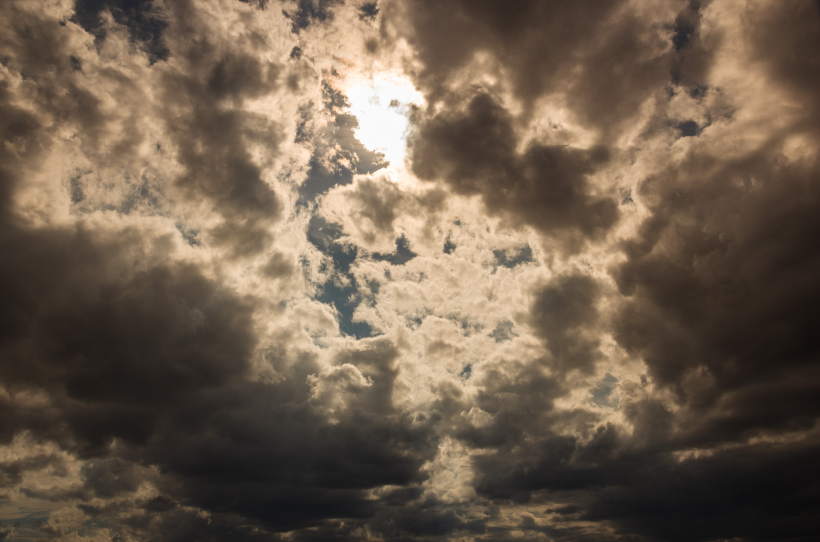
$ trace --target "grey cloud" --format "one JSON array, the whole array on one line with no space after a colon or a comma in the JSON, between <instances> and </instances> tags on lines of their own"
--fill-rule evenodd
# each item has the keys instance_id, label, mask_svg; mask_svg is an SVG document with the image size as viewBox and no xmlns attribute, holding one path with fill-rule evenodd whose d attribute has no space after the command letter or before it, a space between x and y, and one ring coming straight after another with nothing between
<instances>
[{"instance_id":1,"label":"grey cloud","mask_svg":"<svg viewBox=\"0 0 820 542\"><path fill-rule=\"evenodd\" d=\"M515 460L489 456L480 459L478 465L481 476L478 487L487 494L506 499L557 498L577 504L564 510L546 510L579 522L595 538L607 539L606 530L597 531L594 526L603 523L613 526L616 538L636 536L651 540L711 540L733 535L763 540L774 539L810 540L817 521L810 512L813 500L809 487L816 474L809 458L815 445L807 443L774 447L756 446L680 462L668 456L628 448L628 438L609 428L603 428L587 445L558 437L544 439L536 449L528 449L531 455L519 452ZM505 468L510 464L516 465L511 472Z\"/></svg>"},{"instance_id":2,"label":"grey cloud","mask_svg":"<svg viewBox=\"0 0 820 542\"><path fill-rule=\"evenodd\" d=\"M531 311L532 324L540 335L545 338L556 367L563 372L575 369L589 373L594 368L594 363L599 356L597 341L584 335L597 327L599 317L595 303L600 294L600 288L594 279L581 275L573 275L568 277L560 277L538 294Z\"/></svg>"},{"instance_id":3,"label":"grey cloud","mask_svg":"<svg viewBox=\"0 0 820 542\"><path fill-rule=\"evenodd\" d=\"M717 408L724 393L739 393L742 388L766 381L770 401L798 401L781 415L809 415L816 410L774 383L795 373L812 375L818 347L813 330L815 318L811 309L818 294L815 284L818 223L814 216L817 165L813 162L778 166L774 156L754 155L733 163L724 163L711 174L705 169L715 165L714 157L692 156L684 167L647 181L641 190L647 200L655 202L653 216L645 222L639 238L624 245L628 260L615 271L621 291L629 296L616 325L618 340L627 348L642 355L657 382L675 389L682 401L698 409ZM740 423L735 430L751 430L785 421L764 416ZM756 410L749 404L743 408L735 404L738 421ZM740 182L724 183L722 179L735 178Z\"/></svg>"},{"instance_id":4,"label":"grey cloud","mask_svg":"<svg viewBox=\"0 0 820 542\"><path fill-rule=\"evenodd\" d=\"M48 392L52 403L41 411L14 402L3 409L17 423L4 426L7 437L24 426L41 438L58 439L66 448L95 459L82 470L86 489L102 499L131 494L149 480L169 499L224 515L227 524L249 521L275 531L311 525L319 518L372 516L375 504L364 496L367 488L384 485L405 485L423 478L418 469L431 450L430 424L418 424L391 404L396 348L384 340L344 354L338 362L356 365L371 383L365 392L352 396L342 423L331 424L311 403L307 381L317 367L310 356L274 363L285 379L276 385L249 381L250 358L256 343L252 324L253 304L223 290L190 267L149 266L143 271L129 271L124 264L125 254L136 249L121 237L116 245L105 245L86 235L67 232L60 238L20 234L16 244L3 247L17 256L4 266L4 306L17 314L3 336L2 376L6 386ZM161 476L136 466L143 464L160 466ZM53 303L45 304L36 301L47 291L58 292L47 296ZM11 285L27 284L30 290L21 292ZM12 475L24 466L10 465ZM122 444L112 448L113 438Z\"/></svg>"},{"instance_id":5,"label":"grey cloud","mask_svg":"<svg viewBox=\"0 0 820 542\"><path fill-rule=\"evenodd\" d=\"M8 148L2 149L3 164L0 168L0 207L0 218L4 223L8 221L12 212L12 200L15 189L20 181L20 174L25 170L28 160L40 158L43 154L43 148L48 145L47 138L43 136L40 123L33 115L10 104L5 99L2 103L2 123L1 127L6 141L25 141L23 154L9 152Z\"/></svg>"},{"instance_id":6,"label":"grey cloud","mask_svg":"<svg viewBox=\"0 0 820 542\"><path fill-rule=\"evenodd\" d=\"M78 58L85 58L89 53L80 41L76 27L54 18L45 18L35 11L23 9L14 2L6 6L4 37L1 47L5 66L21 77L20 88L37 110L38 123L42 124L42 129L36 138L17 139L19 144L36 149L38 144L53 144L60 129L72 131L82 147L83 154L103 163L115 156L122 165L131 165L137 148L143 143L145 136L142 119L130 114L129 108L113 113L105 107L104 94L84 79L89 74L75 69ZM123 102L144 99L140 88L131 81L128 76L117 70L95 70L92 75L117 88L118 98ZM13 106L13 101L3 101L8 106Z\"/></svg>"},{"instance_id":7,"label":"grey cloud","mask_svg":"<svg viewBox=\"0 0 820 542\"><path fill-rule=\"evenodd\" d=\"M0 488L12 487L20 484L23 474L28 471L39 471L49 467L52 467L59 471L64 470L64 461L61 457L54 455L41 454L36 456L13 460L0 463Z\"/></svg>"},{"instance_id":8,"label":"grey cloud","mask_svg":"<svg viewBox=\"0 0 820 542\"><path fill-rule=\"evenodd\" d=\"M93 221L55 228L13 224L12 197L31 173L34 162L54 149L51 131L37 117L15 106L5 93L3 137L20 148L5 151L2 250L9 255L0 267L0 295L3 305L0 374L6 394L0 400L4 444L22 432L57 444L83 462L81 489L67 491L21 488L29 497L69 503L78 500L88 517L107 518L122 535L163 539L275 538L272 532L315 525L325 518L372 516L378 505L367 497L367 490L378 485L410 485L424 480L420 468L431 452L431 430L391 406L395 352L382 342L347 358L372 380L369 393L351 398L350 414L332 424L310 396L309 377L320 371L314 357L282 345L282 351L260 352L255 319L260 301L243 296L206 275L196 264L174 261L172 233L127 226L106 228ZM235 257L263 251L271 241L265 227L281 217L281 203L262 176L262 167L250 157L247 142L263 145L274 159L282 136L279 121L237 110L243 101L279 91L281 64L261 62L247 52L225 51L197 34L194 6L184 2L168 3L167 43L174 65L157 63L170 141L163 141L162 150L173 153L185 170L177 182L187 199L208 201L226 221L209 232L212 240L229 245ZM74 119L44 101L44 110L81 132L86 146L103 139L108 120L92 96ZM35 63L55 63L48 57L24 58L20 55L37 49L26 42L14 42L11 67L44 69L38 90L48 98L53 73ZM261 354L283 380L275 384L252 379L252 357ZM5 466L10 486L21 483L20 472L46 470L51 462L12 462ZM59 35L63 26L26 14L28 25ZM133 499L134 492L147 483L161 493L149 503ZM118 506L83 503L91 498L120 499ZM272 257L269 273L282 274L283 259ZM79 77L66 58L60 77ZM50 524L44 528L57 535L65 528ZM132 147L117 150L128 157ZM32 393L43 401L28 401Z\"/></svg>"},{"instance_id":9,"label":"grey cloud","mask_svg":"<svg viewBox=\"0 0 820 542\"><path fill-rule=\"evenodd\" d=\"M286 256L285 256L280 253L274 253L270 258L262 271L270 278L281 278L289 276L296 272L296 268L293 262L289 261Z\"/></svg>"},{"instance_id":10,"label":"grey cloud","mask_svg":"<svg viewBox=\"0 0 820 542\"><path fill-rule=\"evenodd\" d=\"M532 144L522 155L517 152L518 140L512 119L508 112L488 94L480 93L471 99L464 112L444 112L420 121L410 140L412 168L421 179L445 181L456 193L464 195L480 195L488 211L514 223L531 225L548 235L565 238L570 245L576 246L585 238L594 238L606 232L618 219L617 204L611 199L592 196L586 177L609 159L606 148L587 150Z\"/></svg>"},{"instance_id":11,"label":"grey cloud","mask_svg":"<svg viewBox=\"0 0 820 542\"><path fill-rule=\"evenodd\" d=\"M174 183L182 192L172 192L167 171L161 171L158 188L162 198L181 196L196 204L204 197L224 219L223 225L212 232L215 244L232 245L235 256L257 253L270 243L265 230L282 215L281 204L265 174L276 158L288 123L242 109L245 100L277 94L301 99L282 83L288 71L283 63L287 50L279 51L283 61L260 60L258 53L276 48L271 39L252 31L227 49L215 37L198 35L197 30L215 22L197 12L189 3L183 1L150 7L147 3L105 8L130 14L122 22L133 27L136 19L161 15L163 23L155 28L169 48L171 60L144 67L142 74L154 80L155 89L146 89L137 69L117 71L88 62L84 70L77 71L70 55L90 56L79 47L77 28L9 4L8 31L3 48L8 67L24 75L42 118L15 122L18 130L43 121L48 128L25 138L30 152L36 149L35 141L50 145L56 126L76 132L84 153L100 170L88 172L97 175L110 175L113 169L123 171L126 178L144 168L142 148L148 137L157 137L156 150L180 164L182 173ZM115 202L96 199L82 203L87 208L115 206L128 213L134 202ZM80 20L100 11L104 4L86 3L77 7ZM252 146L264 147L263 160L252 158ZM113 99L119 108L113 112L106 99ZM96 183L111 188L115 183ZM102 82L95 88L90 81ZM107 98L105 90L115 91ZM165 123L165 130L155 131Z\"/></svg>"},{"instance_id":12,"label":"grey cloud","mask_svg":"<svg viewBox=\"0 0 820 542\"><path fill-rule=\"evenodd\" d=\"M405 197L402 191L391 183L382 182L366 179L356 184L355 191L350 193L350 199L354 201L357 208L358 216L371 222L375 229L393 233L393 226L397 213L401 211Z\"/></svg>"},{"instance_id":13,"label":"grey cloud","mask_svg":"<svg viewBox=\"0 0 820 542\"><path fill-rule=\"evenodd\" d=\"M713 63L713 44L704 43L700 28L703 11L711 2L690 1L679 13L674 21L672 41L676 54L672 64L672 76L673 80L690 87L696 88L703 83Z\"/></svg>"},{"instance_id":14,"label":"grey cloud","mask_svg":"<svg viewBox=\"0 0 820 542\"><path fill-rule=\"evenodd\" d=\"M499 448L494 454L476 457L478 491L500 500L562 499L576 502L574 521L613 525L617 535L640 535L649 540L708 540L737 536L753 539L809 539L817 521L807 513L814 499L806 487L817 476L805 461L816 449L816 346L814 324L817 222L814 216L817 163L812 157L787 161L779 152L783 137L775 132L761 149L735 159L712 156L704 148L691 151L681 164L660 171L643 182L636 193L651 211L635 237L622 245L626 261L611 270L625 298L613 321L616 338L623 347L646 362L653 383L674 391L677 405L674 411L655 401L622 400L621 407L633 429L630 435L613 425L602 425L588 440L549 434L549 429L522 428L532 444L516 449ZM548 349L563 352L568 329L589 330L599 319L592 303L596 294L579 283L573 288L543 290L533 308L534 322L541 320ZM807 431L797 443L749 444L750 437ZM702 457L674 458L692 447L708 450ZM772 494L790 504L774 505Z\"/></svg>"},{"instance_id":15,"label":"grey cloud","mask_svg":"<svg viewBox=\"0 0 820 542\"><path fill-rule=\"evenodd\" d=\"M796 129L804 129L816 133L819 103L817 99L817 91L820 87L820 78L817 74L820 61L820 31L818 27L820 16L816 2L802 1L785 6L761 5L748 7L747 14L749 19L750 41L754 46L754 56L766 64L772 78L785 84L800 101L804 110L804 121Z\"/></svg>"},{"instance_id":16,"label":"grey cloud","mask_svg":"<svg viewBox=\"0 0 820 542\"><path fill-rule=\"evenodd\" d=\"M641 536L648 540L708 540L737 536L753 539L808 539L817 522L808 512L815 498L806 489L817 476L805 461L817 449L813 434L817 419L815 319L810 308L815 305L817 223L811 210L816 206L817 163L812 156L790 160L780 153L786 138L803 128L797 126L783 132L773 131L760 149L734 159L710 155L704 147L691 151L682 162L646 178L634 195L650 210L636 236L621 245L626 261L611 270L624 298L612 321L617 342L648 365L651 384L675 392L675 410L658 401L621 398L620 407L632 429L627 433L617 426L602 424L586 437L552 433L567 422L546 403L534 408L535 392L518 383L534 378L520 366L511 370L519 379L514 387L502 388L503 373L494 373L479 396L480 408L498 418L501 405L513 405L515 414L480 430L466 425L456 433L472 446L495 451L474 457L477 491L488 498L508 503L558 499L575 504L569 516L595 538L606 539L602 526L612 526L616 537ZM602 290L590 280L575 275L537 292L531 321L555 361L578 359L574 366L590 372L601 357L593 330L605 324L594 305ZM502 177L508 168L503 143L471 154L463 173L454 167L438 175L463 193L478 193L473 184L489 169L489 176ZM802 70L789 73L778 59L814 56L786 40L782 50L761 48L757 54L772 63L772 78L778 76L799 97L815 84ZM805 17L804 44L813 44L809 5L776 12L778 18ZM436 143L434 151L453 158L460 150L447 147L460 131L440 139L418 138ZM434 178L436 159L419 159L418 174ZM682 54L703 46L693 25L689 43L680 43ZM544 379L538 397L550 388L558 398L565 393L561 385ZM465 130L479 143L488 131L464 122ZM778 443L775 434L803 434L796 444ZM772 444L751 444L748 439L772 434ZM693 448L706 450L703 456L675 457ZM546 532L533 521L521 521L532 532ZM815 99L805 98L804 111L813 115ZM499 140L514 143L514 131L509 128ZM778 507L771 499L776 493L790 504ZM576 424L596 423L579 412ZM540 423L532 422L531 412L540 412ZM786 24L764 27L784 31ZM575 531L569 539L587 537Z\"/></svg>"},{"instance_id":17,"label":"grey cloud","mask_svg":"<svg viewBox=\"0 0 820 542\"><path fill-rule=\"evenodd\" d=\"M552 4L535 1L518 2L514 8L491 1L469 2L458 0L439 2L409 0L389 4L382 19L383 36L389 36L393 32L409 40L420 60L420 69L414 74L419 85L427 90L433 99L448 99L447 95L455 81L455 72L473 60L476 53L489 54L496 62L496 69L503 71L516 94L529 108L540 96L555 91L565 93L573 110L581 120L606 132L631 115L668 77L671 45L659 25L648 24L624 2Z\"/></svg>"},{"instance_id":18,"label":"grey cloud","mask_svg":"<svg viewBox=\"0 0 820 542\"><path fill-rule=\"evenodd\" d=\"M0 538L105 535L117 540L610 540L615 541L812 540L818 530L818 306L820 170L816 156L820 14L815 3L741 2L742 14L720 2L507 3L423 0L240 2L82 0L74 4L7 2L0 6L0 480L4 510L32 501L47 511L0 530ZM357 119L345 111L344 79L382 65L405 69L428 103L411 111L408 172L374 172L388 164L354 137ZM583 146L550 143L537 132L544 103L560 106L585 135Z\"/></svg>"},{"instance_id":19,"label":"grey cloud","mask_svg":"<svg viewBox=\"0 0 820 542\"><path fill-rule=\"evenodd\" d=\"M186 172L176 181L191 197L208 197L226 218L225 226L214 233L217 241L241 238L247 232L257 235L264 235L261 230L264 224L280 217L281 205L271 187L262 177L262 166L252 159L245 144L251 142L263 145L269 153L268 160L276 157L278 144L283 139L277 122L261 115L236 110L220 102L222 97L248 98L264 89L269 93L273 87L261 79L254 88L254 77L259 75L263 67L254 59L246 58L249 65L245 67L240 63L231 63L230 73L222 68L229 59L210 60L207 43L194 45L187 52L194 69L203 70L203 62L208 73L206 81L169 73L166 88L168 105L174 104L178 109L169 107L168 116L173 119L168 128L175 138L179 160ZM267 243L261 242L249 246L247 252L258 252ZM275 78L279 68L266 66L268 77Z\"/></svg>"},{"instance_id":20,"label":"grey cloud","mask_svg":"<svg viewBox=\"0 0 820 542\"><path fill-rule=\"evenodd\" d=\"M106 446L114 436L138 443L149 437L160 407L183 398L187 390L218 385L246 373L255 341L251 333L251 306L218 288L190 266L150 266L134 269L127 264L129 259L151 257L140 250L138 233L128 231L107 241L95 239L94 232L70 231L48 233L28 232L6 233L2 248L12 255L3 266L3 294L7 323L4 327L2 376L6 384L50 391L65 419L52 427L52 432L66 426L79 440L79 448Z\"/></svg>"}]
</instances>

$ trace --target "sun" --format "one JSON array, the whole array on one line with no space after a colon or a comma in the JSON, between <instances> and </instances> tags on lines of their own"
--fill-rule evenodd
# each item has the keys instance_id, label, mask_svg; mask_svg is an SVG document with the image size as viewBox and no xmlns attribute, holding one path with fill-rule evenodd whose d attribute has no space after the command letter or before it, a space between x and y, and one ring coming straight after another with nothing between
<instances>
[{"instance_id":1,"label":"sun","mask_svg":"<svg viewBox=\"0 0 820 542\"><path fill-rule=\"evenodd\" d=\"M424 102L422 94L417 91L408 79L397 76L379 76L366 80L356 81L344 90L350 104L349 112L358 119L358 127L355 131L356 136L367 149L383 153L392 167L397 168L403 165L406 147L405 141L409 127L408 110L411 105L421 106Z\"/></svg>"}]
</instances>

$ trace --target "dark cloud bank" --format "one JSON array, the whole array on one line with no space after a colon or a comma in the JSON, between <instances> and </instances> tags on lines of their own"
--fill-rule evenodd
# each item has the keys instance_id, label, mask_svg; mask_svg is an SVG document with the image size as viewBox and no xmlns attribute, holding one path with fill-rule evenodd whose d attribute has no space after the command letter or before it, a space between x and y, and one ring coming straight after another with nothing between
<instances>
[{"instance_id":1,"label":"dark cloud bank","mask_svg":"<svg viewBox=\"0 0 820 542\"><path fill-rule=\"evenodd\" d=\"M0 9L0 255L0 444L7 448L0 461L0 538L28 540L621 540L629 541L816 540L820 533L820 213L820 70L820 13L815 2L517 2L448 0L232 2L78 0L73 2L5 2ZM481 331L501 354L487 353L458 374L471 388L442 380L408 401L407 335L383 332L355 317L416 257L424 238L397 236L395 255L366 251L352 235L317 214L322 196L384 166L383 156L361 146L340 93L320 78L321 29L333 26L375 56L401 53L406 73L428 101L411 112L407 168L439 198L415 207L435 218L445 199L474 198L483 214L514 231L532 231L549 255L540 257L548 269L512 321ZM327 309L346 343L315 349L277 316L299 303ZM430 490L445 449L459 448L471 477L459 499ZM531 137L545 99L559 100L566 119L587 135L583 144L555 137ZM748 68L761 83L756 93L713 87L722 70ZM366 179L353 190L362 217L382 216L379 182ZM536 264L525 242L519 256L496 249L495 278ZM384 265L384 279L363 279L363 264ZM448 235L438 258L457 258L460 248ZM304 294L294 285L315 272L325 277ZM288 241L287 225L306 217L299 241ZM762 104L773 107L773 117L745 115ZM521 333L532 338L529 348L513 350ZM281 300L258 285L260 280L281 289ZM570 401L586 385L593 400ZM632 181L606 180L627 170ZM402 211L390 209L387 231Z\"/></svg>"}]
</instances>

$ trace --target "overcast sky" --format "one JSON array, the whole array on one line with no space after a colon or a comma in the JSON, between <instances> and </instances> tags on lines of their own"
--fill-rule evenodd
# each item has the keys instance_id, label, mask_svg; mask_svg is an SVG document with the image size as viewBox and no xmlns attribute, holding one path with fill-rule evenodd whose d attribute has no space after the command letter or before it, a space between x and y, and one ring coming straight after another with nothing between
<instances>
[{"instance_id":1,"label":"overcast sky","mask_svg":"<svg viewBox=\"0 0 820 542\"><path fill-rule=\"evenodd\" d=\"M820 2L793 0L573 0L4 0L0 10L0 539L80 541L681 541L810 541L820 531Z\"/></svg>"}]
</instances>

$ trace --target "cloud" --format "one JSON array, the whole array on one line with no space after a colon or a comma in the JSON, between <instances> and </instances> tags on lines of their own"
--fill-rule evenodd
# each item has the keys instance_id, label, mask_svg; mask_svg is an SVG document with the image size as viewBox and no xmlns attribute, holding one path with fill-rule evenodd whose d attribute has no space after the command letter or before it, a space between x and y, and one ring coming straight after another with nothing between
<instances>
[{"instance_id":1,"label":"cloud","mask_svg":"<svg viewBox=\"0 0 820 542\"><path fill-rule=\"evenodd\" d=\"M411 140L413 172L425 181L443 179L455 193L463 195L480 195L488 212L502 216L511 222L531 225L548 234L560 235L563 229L587 237L599 236L613 225L619 216L614 201L590 195L586 177L609 158L604 147L585 150L534 144L521 154L516 151L519 144L512 118L490 95L482 93L469 100L466 111L450 115L440 114L421 122Z\"/></svg>"},{"instance_id":2,"label":"cloud","mask_svg":"<svg viewBox=\"0 0 820 542\"><path fill-rule=\"evenodd\" d=\"M598 315L595 304L599 294L599 288L593 279L582 275L575 275L557 280L558 284L549 286L539 293L532 309L532 322L538 333L547 340L547 347L555 359L555 365L567 370L577 369L583 371L591 371L597 356L597 346L596 341L583 337L584 333L597 327Z\"/></svg>"},{"instance_id":3,"label":"cloud","mask_svg":"<svg viewBox=\"0 0 820 542\"><path fill-rule=\"evenodd\" d=\"M537 100L552 93L560 93L581 121L606 132L637 112L643 101L664 84L670 60L670 46L661 21L674 16L674 6L616 2L602 6L593 2L575 2L570 5L554 5L533 1L521 2L512 10L491 2L431 2L423 1L390 2L382 20L382 34L393 39L406 39L412 46L419 68L413 71L419 84L435 99L445 99L449 92L459 92L485 75L494 87L511 91L523 104L526 111L531 111Z\"/></svg>"},{"instance_id":4,"label":"cloud","mask_svg":"<svg viewBox=\"0 0 820 542\"><path fill-rule=\"evenodd\" d=\"M744 1L517 3L442 1L43 0L4 2L0 7L0 496L1 538L76 540L742 540L811 540L817 530L818 306L818 82L820 12L814 2ZM406 161L390 159L358 139L349 93L384 81L419 94L402 108Z\"/></svg>"},{"instance_id":5,"label":"cloud","mask_svg":"<svg viewBox=\"0 0 820 542\"><path fill-rule=\"evenodd\" d=\"M404 485L418 478L422 458L429 453L429 428L413 426L413 421L392 406L391 392L395 371L389 367L396 350L385 340L364 349L344 353L342 367L314 380L329 398L346 392L344 372L359 374L344 415L335 410L332 424L311 394L309 375L319 371L313 356L275 362L282 379L266 384L252 379L252 361L257 345L253 321L253 304L214 284L191 266L165 266L143 253L141 269L128 269L124 253L135 251L123 236L108 245L79 232L52 239L21 234L17 244L5 247L16 255L16 265L5 265L5 270L29 277L5 276L4 285L27 283L33 290L26 292L3 291L6 313L15 315L4 336L2 373L5 386L11 392L4 407L6 438L25 428L37 439L53 439L88 462L82 472L85 487L96 499L133 498L150 483L162 497L197 509L236 514L275 531L306 525L322 517L367 517L373 506L363 491L376 485ZM44 468L50 461L25 466L18 461L7 466L13 484L22 470ZM43 394L48 400L29 403L26 393ZM173 510L147 508L141 513L164 514ZM159 467L161 474L141 467L141 463ZM136 502L118 513L136 513ZM234 504L221 510L226 494ZM37 301L42 294L53 302L45 305Z\"/></svg>"}]
</instances>

